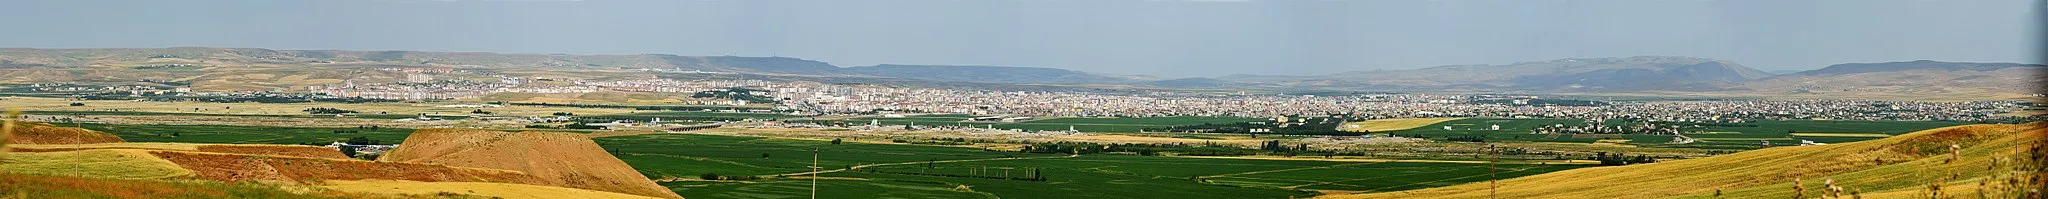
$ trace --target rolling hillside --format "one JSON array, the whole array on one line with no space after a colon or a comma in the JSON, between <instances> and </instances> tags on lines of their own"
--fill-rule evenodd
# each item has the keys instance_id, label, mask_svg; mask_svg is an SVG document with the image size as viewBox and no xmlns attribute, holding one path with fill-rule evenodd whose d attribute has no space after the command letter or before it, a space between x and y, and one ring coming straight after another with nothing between
<instances>
[{"instance_id":1,"label":"rolling hillside","mask_svg":"<svg viewBox=\"0 0 2048 199\"><path fill-rule=\"evenodd\" d=\"M1524 62L1502 65L1451 65L1409 70L1358 71L1311 77L1298 83L1333 84L1325 81L1346 82L1357 85L1390 86L1414 89L1435 89L1444 88L1467 89L1524 89L1590 91L1684 90L1691 91L1719 90L1751 80L1769 77L1769 74L1728 61L1689 57L1665 56L1637 56L1613 58L1587 58Z\"/></svg>"},{"instance_id":2,"label":"rolling hillside","mask_svg":"<svg viewBox=\"0 0 2048 199\"><path fill-rule=\"evenodd\" d=\"M2036 124L2023 125L1967 125L1928 130L1879 140L1816 146L1778 147L1703 158L1624 166L1586 168L1501 180L1497 190L1500 198L1750 198L1817 197L1830 181L1841 189L1841 197L1892 198L1921 198L1937 192L1951 196L2012 196L2016 187L2048 187L2048 174L2039 170L2048 153L2043 146L2048 130ZM1325 196L1329 198L1488 198L1493 190L1484 182L1409 191ZM1952 159L1950 146L1957 146L1956 157ZM1795 192L1795 183L1805 189L1804 193ZM1929 185L1938 185L1941 189L1931 189Z\"/></svg>"},{"instance_id":3,"label":"rolling hillside","mask_svg":"<svg viewBox=\"0 0 2048 199\"><path fill-rule=\"evenodd\" d=\"M1820 69L1795 73L1754 81L1744 85L1748 89L1766 93L1805 95L1846 95L1905 94L1929 96L1954 96L1988 98L2013 98L2040 88L2029 80L2048 66L2031 64L1995 63L1944 62L1921 60L1905 62L1836 64Z\"/></svg>"},{"instance_id":4,"label":"rolling hillside","mask_svg":"<svg viewBox=\"0 0 2048 199\"><path fill-rule=\"evenodd\" d=\"M455 166L447 164L357 160L348 158L333 148L293 145L124 142L117 138L81 143L77 137L108 134L87 130L27 123L25 128L9 132L11 141L0 155L0 194L0 198L132 198L144 196L170 198L305 198L320 197L365 198L652 198L602 190L577 189L581 187L610 188L652 183L615 158L609 162L555 157L513 164L485 165L522 170ZM559 151L575 151L573 146L584 146L591 150L585 153L563 152L559 154L588 156L592 153L603 154L589 139L573 134L520 133L525 134L490 146ZM509 152L488 149L451 152L446 158L479 157L504 157L485 153ZM635 193L668 198L678 198L665 189L654 189L660 193ZM591 172L621 170L632 178L606 178L618 173ZM419 145L434 146L432 141L420 140ZM503 143L531 143L544 145L508 145ZM566 140L570 148L556 147ZM522 151L521 156L536 154L532 151Z\"/></svg>"},{"instance_id":5,"label":"rolling hillside","mask_svg":"<svg viewBox=\"0 0 2048 199\"><path fill-rule=\"evenodd\" d=\"M866 66L846 68L844 71L855 74L871 76L946 81L992 83L1031 84L1087 84L1128 83L1134 81L1133 79L1093 74L1082 72L1061 69L1026 67L986 66L953 66L931 65L885 65Z\"/></svg>"},{"instance_id":6,"label":"rolling hillside","mask_svg":"<svg viewBox=\"0 0 2048 199\"><path fill-rule=\"evenodd\" d=\"M121 83L142 80L193 80L200 85L210 81L247 83L257 85L222 89L251 90L298 87L315 84L333 84L349 77L379 77L392 75L351 74L360 72L377 73L352 69L396 67L432 67L515 72L550 71L601 71L617 73L611 76L645 76L630 70L643 69L735 73L759 75L834 77L876 77L939 81L989 83L1076 84L1083 83L1117 83L1133 81L1131 77L1095 74L1051 68L989 66L887 65L844 68L819 61L785 57L689 56L658 54L618 55L508 54L476 52L362 51L321 50L279 50L252 48L177 47L150 49L54 49L0 48L0 72L0 82L30 83L43 82L90 82ZM363 80L358 83L382 82L395 80ZM548 73L552 75L579 75Z\"/></svg>"},{"instance_id":7,"label":"rolling hillside","mask_svg":"<svg viewBox=\"0 0 2048 199\"><path fill-rule=\"evenodd\" d=\"M299 91L309 86L338 84L349 80L362 84L405 82L407 75L386 68L455 69L520 77L545 77L607 81L655 78L733 78L938 87L968 87L1004 90L1031 90L1048 85L1081 88L1225 89L1240 90L1315 91L1457 92L1674 93L1732 96L1792 96L1826 98L1833 96L1908 98L1915 96L1942 96L1952 98L2021 98L2031 86L2020 80L2047 67L2033 64L1922 61L1836 64L1822 69L1774 75L1725 60L1677 56L1647 56L1561 59L1493 65L1450 65L1407 70L1383 70L1281 75L1237 75L1209 78L1165 78L1094 73L1062 69L1030 67L929 65L885 65L841 67L820 61L786 57L695 56L654 54L622 55L512 54L473 52L361 51L183 47L148 49L0 49L0 83L61 83L168 86L164 82L186 83L200 91ZM497 81L487 76L445 75L436 79L464 79L483 82ZM666 73L647 70L683 71Z\"/></svg>"},{"instance_id":8,"label":"rolling hillside","mask_svg":"<svg viewBox=\"0 0 2048 199\"><path fill-rule=\"evenodd\" d=\"M656 184L622 161L611 155L583 134L547 132L507 132L483 130L448 129L424 129L409 135L401 147L380 157L380 161L442 165L512 170L538 177L548 185L668 198L682 197Z\"/></svg>"}]
</instances>

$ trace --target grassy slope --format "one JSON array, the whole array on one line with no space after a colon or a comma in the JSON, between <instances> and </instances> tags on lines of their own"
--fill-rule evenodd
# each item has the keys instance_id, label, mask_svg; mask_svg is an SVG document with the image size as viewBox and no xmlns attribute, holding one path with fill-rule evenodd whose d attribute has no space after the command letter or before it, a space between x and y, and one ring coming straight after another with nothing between
<instances>
[{"instance_id":1,"label":"grassy slope","mask_svg":"<svg viewBox=\"0 0 2048 199\"><path fill-rule=\"evenodd\" d=\"M1865 196L1914 197L1939 177L1952 173L1960 177L1943 186L1972 185L2011 170L1982 168L1999 168L1992 159L2013 157L2012 151L2026 140L2043 140L2043 129L2029 125L1969 125L1929 130L1872 141L1816 146L1778 147L1705 158L1626 166L1577 169L1500 181L1498 192L1502 198L1653 198L1666 197L1699 198L1714 197L1718 189L1722 197L1738 198L1793 197L1793 179L1801 179L1809 197L1818 194L1823 182L1830 179L1843 188L1873 194ZM1355 195L1329 196L1336 198L1489 198L1488 183L1472 183L1461 185L1409 191ZM1952 163L1945 163L1949 144L1961 145L1962 158ZM1974 190L1957 190L1951 187L1950 193L1975 193Z\"/></svg>"},{"instance_id":2,"label":"grassy slope","mask_svg":"<svg viewBox=\"0 0 2048 199\"><path fill-rule=\"evenodd\" d=\"M114 150L94 150L28 153L9 153L0 164L0 173L44 175L81 176L127 179L163 179L191 175L191 172L181 168L176 164L153 156L141 150L127 149L116 149Z\"/></svg>"},{"instance_id":3,"label":"grassy slope","mask_svg":"<svg viewBox=\"0 0 2048 199\"><path fill-rule=\"evenodd\" d=\"M7 173L0 173L0 198L195 198L370 198L381 197L376 195L354 195L331 192L327 193L309 194L289 192L275 187L252 184L225 184L214 182L200 182L110 179L30 175Z\"/></svg>"}]
</instances>

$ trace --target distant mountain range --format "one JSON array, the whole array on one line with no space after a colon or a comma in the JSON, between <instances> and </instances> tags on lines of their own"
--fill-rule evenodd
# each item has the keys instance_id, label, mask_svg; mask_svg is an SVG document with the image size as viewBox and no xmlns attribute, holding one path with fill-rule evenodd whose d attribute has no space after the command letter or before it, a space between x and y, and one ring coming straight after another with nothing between
<instances>
[{"instance_id":1,"label":"distant mountain range","mask_svg":"<svg viewBox=\"0 0 2048 199\"><path fill-rule=\"evenodd\" d=\"M1355 89L1378 88L1388 90L1492 90L1497 89L1579 91L1626 91L1659 90L1689 91L1724 90L1747 81L1770 77L1768 73L1745 67L1732 62L1689 57L1653 56L1638 56L1621 58L1588 58L1525 62L1503 65L1450 65L1411 70L1356 71L1325 75L1288 77L1284 76L1255 77L1259 81L1297 86L1346 87Z\"/></svg>"},{"instance_id":2,"label":"distant mountain range","mask_svg":"<svg viewBox=\"0 0 2048 199\"><path fill-rule=\"evenodd\" d=\"M0 76L0 82L16 83L46 81L121 81L125 79L174 79L207 80L209 71L254 71L302 68L421 67L465 68L514 72L528 70L551 71L613 71L605 74L626 74L642 70L688 71L867 82L899 82L912 81L1023 85L1062 85L1084 87L1263 90L1323 90L1424 92L1433 91L1535 91L1595 93L1616 92L1742 92L1768 94L1816 94L1849 92L1970 93L2023 93L2031 88L2025 77L2045 66L2037 64L1920 61L1839 64L1808 71L1760 71L1729 61L1693 57L1651 56L1564 59L1496 65L1451 65L1408 70L1379 70L1293 76L1277 75L1235 75L1219 77L1170 79L1135 75L1117 75L1038 67L928 65L885 65L842 67L819 61L783 57L691 56L653 54L621 55L507 54L467 52L359 51L181 47L149 49L0 49L0 70L16 70ZM290 71L275 76L306 75L302 79L350 79L347 73ZM286 87L330 82L326 81L280 82L259 87ZM140 70L152 72L133 73L108 70ZM559 73L572 76L601 73ZM196 68L175 71L183 65ZM246 80L222 79L231 82Z\"/></svg>"}]
</instances>

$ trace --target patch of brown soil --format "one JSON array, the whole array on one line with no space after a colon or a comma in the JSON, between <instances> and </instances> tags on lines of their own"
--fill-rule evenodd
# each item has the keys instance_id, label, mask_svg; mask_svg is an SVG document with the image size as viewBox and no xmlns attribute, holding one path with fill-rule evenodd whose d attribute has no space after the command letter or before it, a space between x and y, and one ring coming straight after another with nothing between
<instances>
[{"instance_id":1,"label":"patch of brown soil","mask_svg":"<svg viewBox=\"0 0 2048 199\"><path fill-rule=\"evenodd\" d=\"M203 145L198 147L198 151L207 152L238 154L270 155L318 158L335 158L344 159L349 158L337 149L317 146L279 145Z\"/></svg>"},{"instance_id":2,"label":"patch of brown soil","mask_svg":"<svg viewBox=\"0 0 2048 199\"><path fill-rule=\"evenodd\" d=\"M502 169L524 172L547 182L535 185L547 185L668 198L682 198L667 189L656 184L624 162L609 154L586 136L581 134L552 132L510 132L464 129L422 129L411 134L401 147L381 156L381 161L447 165L463 167Z\"/></svg>"},{"instance_id":3,"label":"patch of brown soil","mask_svg":"<svg viewBox=\"0 0 2048 199\"><path fill-rule=\"evenodd\" d=\"M227 182L262 181L306 183L316 183L322 180L359 180L370 179L403 180L430 182L493 182L530 184L544 182L540 178L513 171L461 168L437 165L316 158L246 155L195 152L153 151L149 153L177 164L193 173L198 178Z\"/></svg>"},{"instance_id":4,"label":"patch of brown soil","mask_svg":"<svg viewBox=\"0 0 2048 199\"><path fill-rule=\"evenodd\" d=\"M13 135L7 140L8 144L80 144L103 143L114 143L125 142L120 137L110 134L86 129L70 127L58 127L44 123L26 122L20 122L16 124Z\"/></svg>"}]
</instances>

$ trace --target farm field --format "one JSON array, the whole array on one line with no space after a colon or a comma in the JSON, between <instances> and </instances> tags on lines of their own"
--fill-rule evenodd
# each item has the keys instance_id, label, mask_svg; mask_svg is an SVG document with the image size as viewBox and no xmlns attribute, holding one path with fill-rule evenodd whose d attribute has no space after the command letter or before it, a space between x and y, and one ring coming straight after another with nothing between
<instances>
[{"instance_id":1,"label":"farm field","mask_svg":"<svg viewBox=\"0 0 2048 199\"><path fill-rule=\"evenodd\" d=\"M826 170L844 169L857 165L880 164L846 171L822 174L820 193L825 198L1088 198L1117 197L1166 198L1270 198L1314 196L1310 189L1369 191L1388 191L1424 188L1487 180L1485 163L1346 162L1192 158L1124 155L1081 155L1033 154L950 147L851 143L833 145L826 141L676 134L655 134L595 139L644 174L659 179L670 177L686 179L661 183L688 198L783 198L808 196L809 183L807 178L775 178L742 182L693 180L706 172L722 176L765 176L809 171L811 146L823 150L819 160ZM1547 165L1503 164L1501 179L1581 167L1577 165ZM1027 170L1039 172L1047 181L1005 180L1005 170L1011 178L1026 178Z\"/></svg>"},{"instance_id":2,"label":"farm field","mask_svg":"<svg viewBox=\"0 0 2048 199\"><path fill-rule=\"evenodd\" d=\"M24 111L23 114L30 115L52 115L75 116L218 116L241 117L269 117L292 118L335 118L331 115L317 114L286 114L274 115L252 114L223 114L180 112L148 112L126 111ZM396 119L415 118L419 116L415 115L391 115L369 114L352 114L347 117L360 118L383 119Z\"/></svg>"},{"instance_id":3,"label":"farm field","mask_svg":"<svg viewBox=\"0 0 2048 199\"><path fill-rule=\"evenodd\" d=\"M1578 125L1586 122L1578 119L1518 119L1496 118L1469 118L1442 122L1424 127L1405 130L1380 132L1400 136L1425 136L1438 140L1452 136L1480 136L1487 140L1550 142L1591 143L1604 139L1627 139L1626 144L1640 146L1721 149L1752 149L1763 141L1770 141L1776 144L1797 144L1800 139L1824 143L1836 143L1880 139L1888 135L1897 135L1922 130L1965 124L1958 122L1930 121L1841 121L1819 120L1775 120L1755 121L1735 126L1710 126L1698 133L1686 135L1701 140L1690 144L1678 145L1665 144L1672 140L1673 136L1659 135L1593 135L1587 134L1550 137L1546 135L1529 134L1530 130L1537 127L1556 124ZM1492 125L1501 125L1500 131L1487 130ZM1454 130L1443 130L1442 126L1450 126Z\"/></svg>"},{"instance_id":4,"label":"farm field","mask_svg":"<svg viewBox=\"0 0 2048 199\"><path fill-rule=\"evenodd\" d=\"M1392 119L1377 119L1358 122L1347 123L1340 126L1338 130L1354 132L1375 132L1404 130L1427 126L1438 123L1460 119L1462 118L1394 118Z\"/></svg>"},{"instance_id":5,"label":"farm field","mask_svg":"<svg viewBox=\"0 0 2048 199\"><path fill-rule=\"evenodd\" d=\"M274 144L326 143L357 137L364 137L387 144L395 144L403 140L414 131L413 129L391 128L368 129L364 128L330 128L251 126L201 125L151 125L129 124L75 123L54 124L69 127L80 127L113 134L129 142L176 142L199 143ZM350 132L337 134L337 130Z\"/></svg>"}]
</instances>

